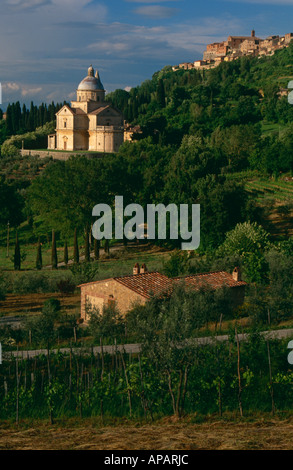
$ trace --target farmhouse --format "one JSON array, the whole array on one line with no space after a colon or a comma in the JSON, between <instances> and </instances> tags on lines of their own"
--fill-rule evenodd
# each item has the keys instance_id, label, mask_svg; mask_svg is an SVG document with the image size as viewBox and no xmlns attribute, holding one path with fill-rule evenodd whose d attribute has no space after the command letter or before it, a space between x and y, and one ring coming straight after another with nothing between
<instances>
[{"instance_id":1,"label":"farmhouse","mask_svg":"<svg viewBox=\"0 0 293 470\"><path fill-rule=\"evenodd\" d=\"M133 269L133 274L120 277L115 277L104 280L92 282L80 285L81 291L81 319L85 322L89 320L88 310L95 307L101 311L104 306L115 304L123 315L135 304L145 304L153 295L157 296L170 295L175 285L181 284L188 288L197 290L206 286L215 289L226 287L230 288L231 298L235 307L243 303L246 283L241 280L241 274L239 268L235 268L232 274L222 271L191 275L183 277L170 278L158 272L148 272L146 265L144 264L140 267L137 262Z\"/></svg>"}]
</instances>

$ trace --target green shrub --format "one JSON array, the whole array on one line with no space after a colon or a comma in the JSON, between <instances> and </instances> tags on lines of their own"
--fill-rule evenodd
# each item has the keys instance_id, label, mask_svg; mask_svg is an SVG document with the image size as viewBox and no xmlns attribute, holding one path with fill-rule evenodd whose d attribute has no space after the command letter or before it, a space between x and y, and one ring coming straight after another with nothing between
<instances>
[{"instance_id":1,"label":"green shrub","mask_svg":"<svg viewBox=\"0 0 293 470\"><path fill-rule=\"evenodd\" d=\"M60 282L60 276L52 276L48 274L37 272L27 272L14 277L13 286L13 293L17 294L38 293L48 293L61 291L58 286ZM71 274L72 273L68 273L68 279L70 282ZM59 273L61 274L63 282L65 279L63 273Z\"/></svg>"}]
</instances>

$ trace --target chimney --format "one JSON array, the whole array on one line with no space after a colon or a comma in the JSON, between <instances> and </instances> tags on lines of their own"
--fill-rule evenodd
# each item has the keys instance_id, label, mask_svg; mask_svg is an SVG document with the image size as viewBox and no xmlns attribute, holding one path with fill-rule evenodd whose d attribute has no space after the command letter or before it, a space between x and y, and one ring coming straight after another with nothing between
<instances>
[{"instance_id":1,"label":"chimney","mask_svg":"<svg viewBox=\"0 0 293 470\"><path fill-rule=\"evenodd\" d=\"M147 273L148 272L147 267L145 263L143 263L140 269L140 271L141 275L143 273Z\"/></svg>"},{"instance_id":2,"label":"chimney","mask_svg":"<svg viewBox=\"0 0 293 470\"><path fill-rule=\"evenodd\" d=\"M240 269L239 267L235 267L233 271L232 276L234 281L241 281L241 274Z\"/></svg>"},{"instance_id":3,"label":"chimney","mask_svg":"<svg viewBox=\"0 0 293 470\"><path fill-rule=\"evenodd\" d=\"M251 38L252 36L254 39L255 35L255 30L252 30L251 34Z\"/></svg>"},{"instance_id":4,"label":"chimney","mask_svg":"<svg viewBox=\"0 0 293 470\"><path fill-rule=\"evenodd\" d=\"M138 263L136 263L133 269L133 275L141 274L140 273L140 267Z\"/></svg>"}]
</instances>

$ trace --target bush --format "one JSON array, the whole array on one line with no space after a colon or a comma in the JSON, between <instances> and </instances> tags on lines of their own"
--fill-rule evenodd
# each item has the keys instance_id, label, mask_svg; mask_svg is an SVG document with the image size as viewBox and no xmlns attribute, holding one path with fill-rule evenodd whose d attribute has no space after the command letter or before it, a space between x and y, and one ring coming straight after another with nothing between
<instances>
[{"instance_id":1,"label":"bush","mask_svg":"<svg viewBox=\"0 0 293 470\"><path fill-rule=\"evenodd\" d=\"M99 270L98 264L96 263L88 262L84 262L79 264L74 264L70 267L70 271L71 271L73 275L74 281L77 285L84 283L90 282L95 280Z\"/></svg>"},{"instance_id":2,"label":"bush","mask_svg":"<svg viewBox=\"0 0 293 470\"><path fill-rule=\"evenodd\" d=\"M164 274L171 278L174 277L184 274L188 273L188 255L185 251L181 251L177 250L172 253L171 254L169 260L164 263Z\"/></svg>"},{"instance_id":3,"label":"bush","mask_svg":"<svg viewBox=\"0 0 293 470\"><path fill-rule=\"evenodd\" d=\"M6 281L3 274L1 272L0 275L0 301L1 301L5 300L7 291L7 288Z\"/></svg>"},{"instance_id":4,"label":"bush","mask_svg":"<svg viewBox=\"0 0 293 470\"><path fill-rule=\"evenodd\" d=\"M57 287L61 294L71 294L75 291L76 285L75 283L68 279L62 279L57 283Z\"/></svg>"},{"instance_id":5,"label":"bush","mask_svg":"<svg viewBox=\"0 0 293 470\"><path fill-rule=\"evenodd\" d=\"M24 273L14 277L12 290L15 294L38 293L48 293L61 291L60 290L57 285L61 282L60 277L56 276L53 277L49 274L42 273L38 272L30 272L28 273ZM64 275L60 273L63 277L62 281L65 282ZM69 283L73 281L68 280Z\"/></svg>"}]
</instances>

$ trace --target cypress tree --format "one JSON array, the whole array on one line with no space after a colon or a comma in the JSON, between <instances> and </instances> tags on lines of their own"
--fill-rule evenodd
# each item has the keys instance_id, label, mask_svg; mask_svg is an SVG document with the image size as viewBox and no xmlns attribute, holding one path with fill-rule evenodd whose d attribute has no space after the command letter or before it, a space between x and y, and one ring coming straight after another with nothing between
<instances>
[{"instance_id":1,"label":"cypress tree","mask_svg":"<svg viewBox=\"0 0 293 470\"><path fill-rule=\"evenodd\" d=\"M93 236L92 229L93 225L91 225L90 234L89 233L90 246L90 250L92 251L94 247L94 240L95 240Z\"/></svg>"},{"instance_id":2,"label":"cypress tree","mask_svg":"<svg viewBox=\"0 0 293 470\"><path fill-rule=\"evenodd\" d=\"M165 91L164 86L163 79L159 79L158 81L157 92L157 99L158 103L162 109L163 108L165 107Z\"/></svg>"},{"instance_id":3,"label":"cypress tree","mask_svg":"<svg viewBox=\"0 0 293 470\"><path fill-rule=\"evenodd\" d=\"M94 259L97 260L99 259L100 241L101 240L96 239L94 239Z\"/></svg>"},{"instance_id":4,"label":"cypress tree","mask_svg":"<svg viewBox=\"0 0 293 470\"><path fill-rule=\"evenodd\" d=\"M56 245L56 241L55 232L53 229L52 234L52 253L51 257L52 269L57 269L58 267L57 250Z\"/></svg>"},{"instance_id":5,"label":"cypress tree","mask_svg":"<svg viewBox=\"0 0 293 470\"><path fill-rule=\"evenodd\" d=\"M41 270L42 268L42 256L41 243L39 238L38 242L37 253L36 265L36 269Z\"/></svg>"},{"instance_id":6,"label":"cypress tree","mask_svg":"<svg viewBox=\"0 0 293 470\"><path fill-rule=\"evenodd\" d=\"M74 259L74 263L78 264L79 262L79 254L78 241L77 234L77 230L75 227L74 236L74 256L73 254Z\"/></svg>"},{"instance_id":7,"label":"cypress tree","mask_svg":"<svg viewBox=\"0 0 293 470\"><path fill-rule=\"evenodd\" d=\"M21 261L20 246L18 237L18 233L16 232L15 252L14 255L14 269L16 270L20 270L21 268Z\"/></svg>"},{"instance_id":8,"label":"cypress tree","mask_svg":"<svg viewBox=\"0 0 293 470\"><path fill-rule=\"evenodd\" d=\"M28 116L27 125L29 131L33 131L34 129L34 106L32 101L30 107L30 108Z\"/></svg>"},{"instance_id":9,"label":"cypress tree","mask_svg":"<svg viewBox=\"0 0 293 470\"><path fill-rule=\"evenodd\" d=\"M88 262L90 261L90 255L89 238L89 234L87 229L86 228L85 235L85 261Z\"/></svg>"},{"instance_id":10,"label":"cypress tree","mask_svg":"<svg viewBox=\"0 0 293 470\"><path fill-rule=\"evenodd\" d=\"M109 254L110 250L110 243L108 239L105 239L104 244L104 252L108 254Z\"/></svg>"},{"instance_id":11,"label":"cypress tree","mask_svg":"<svg viewBox=\"0 0 293 470\"><path fill-rule=\"evenodd\" d=\"M65 241L64 248L64 262L67 267L68 261L68 248L67 241Z\"/></svg>"},{"instance_id":12,"label":"cypress tree","mask_svg":"<svg viewBox=\"0 0 293 470\"><path fill-rule=\"evenodd\" d=\"M8 135L12 135L13 131L12 111L12 106L10 104L7 106L6 113L6 118L5 125L7 132Z\"/></svg>"}]
</instances>

